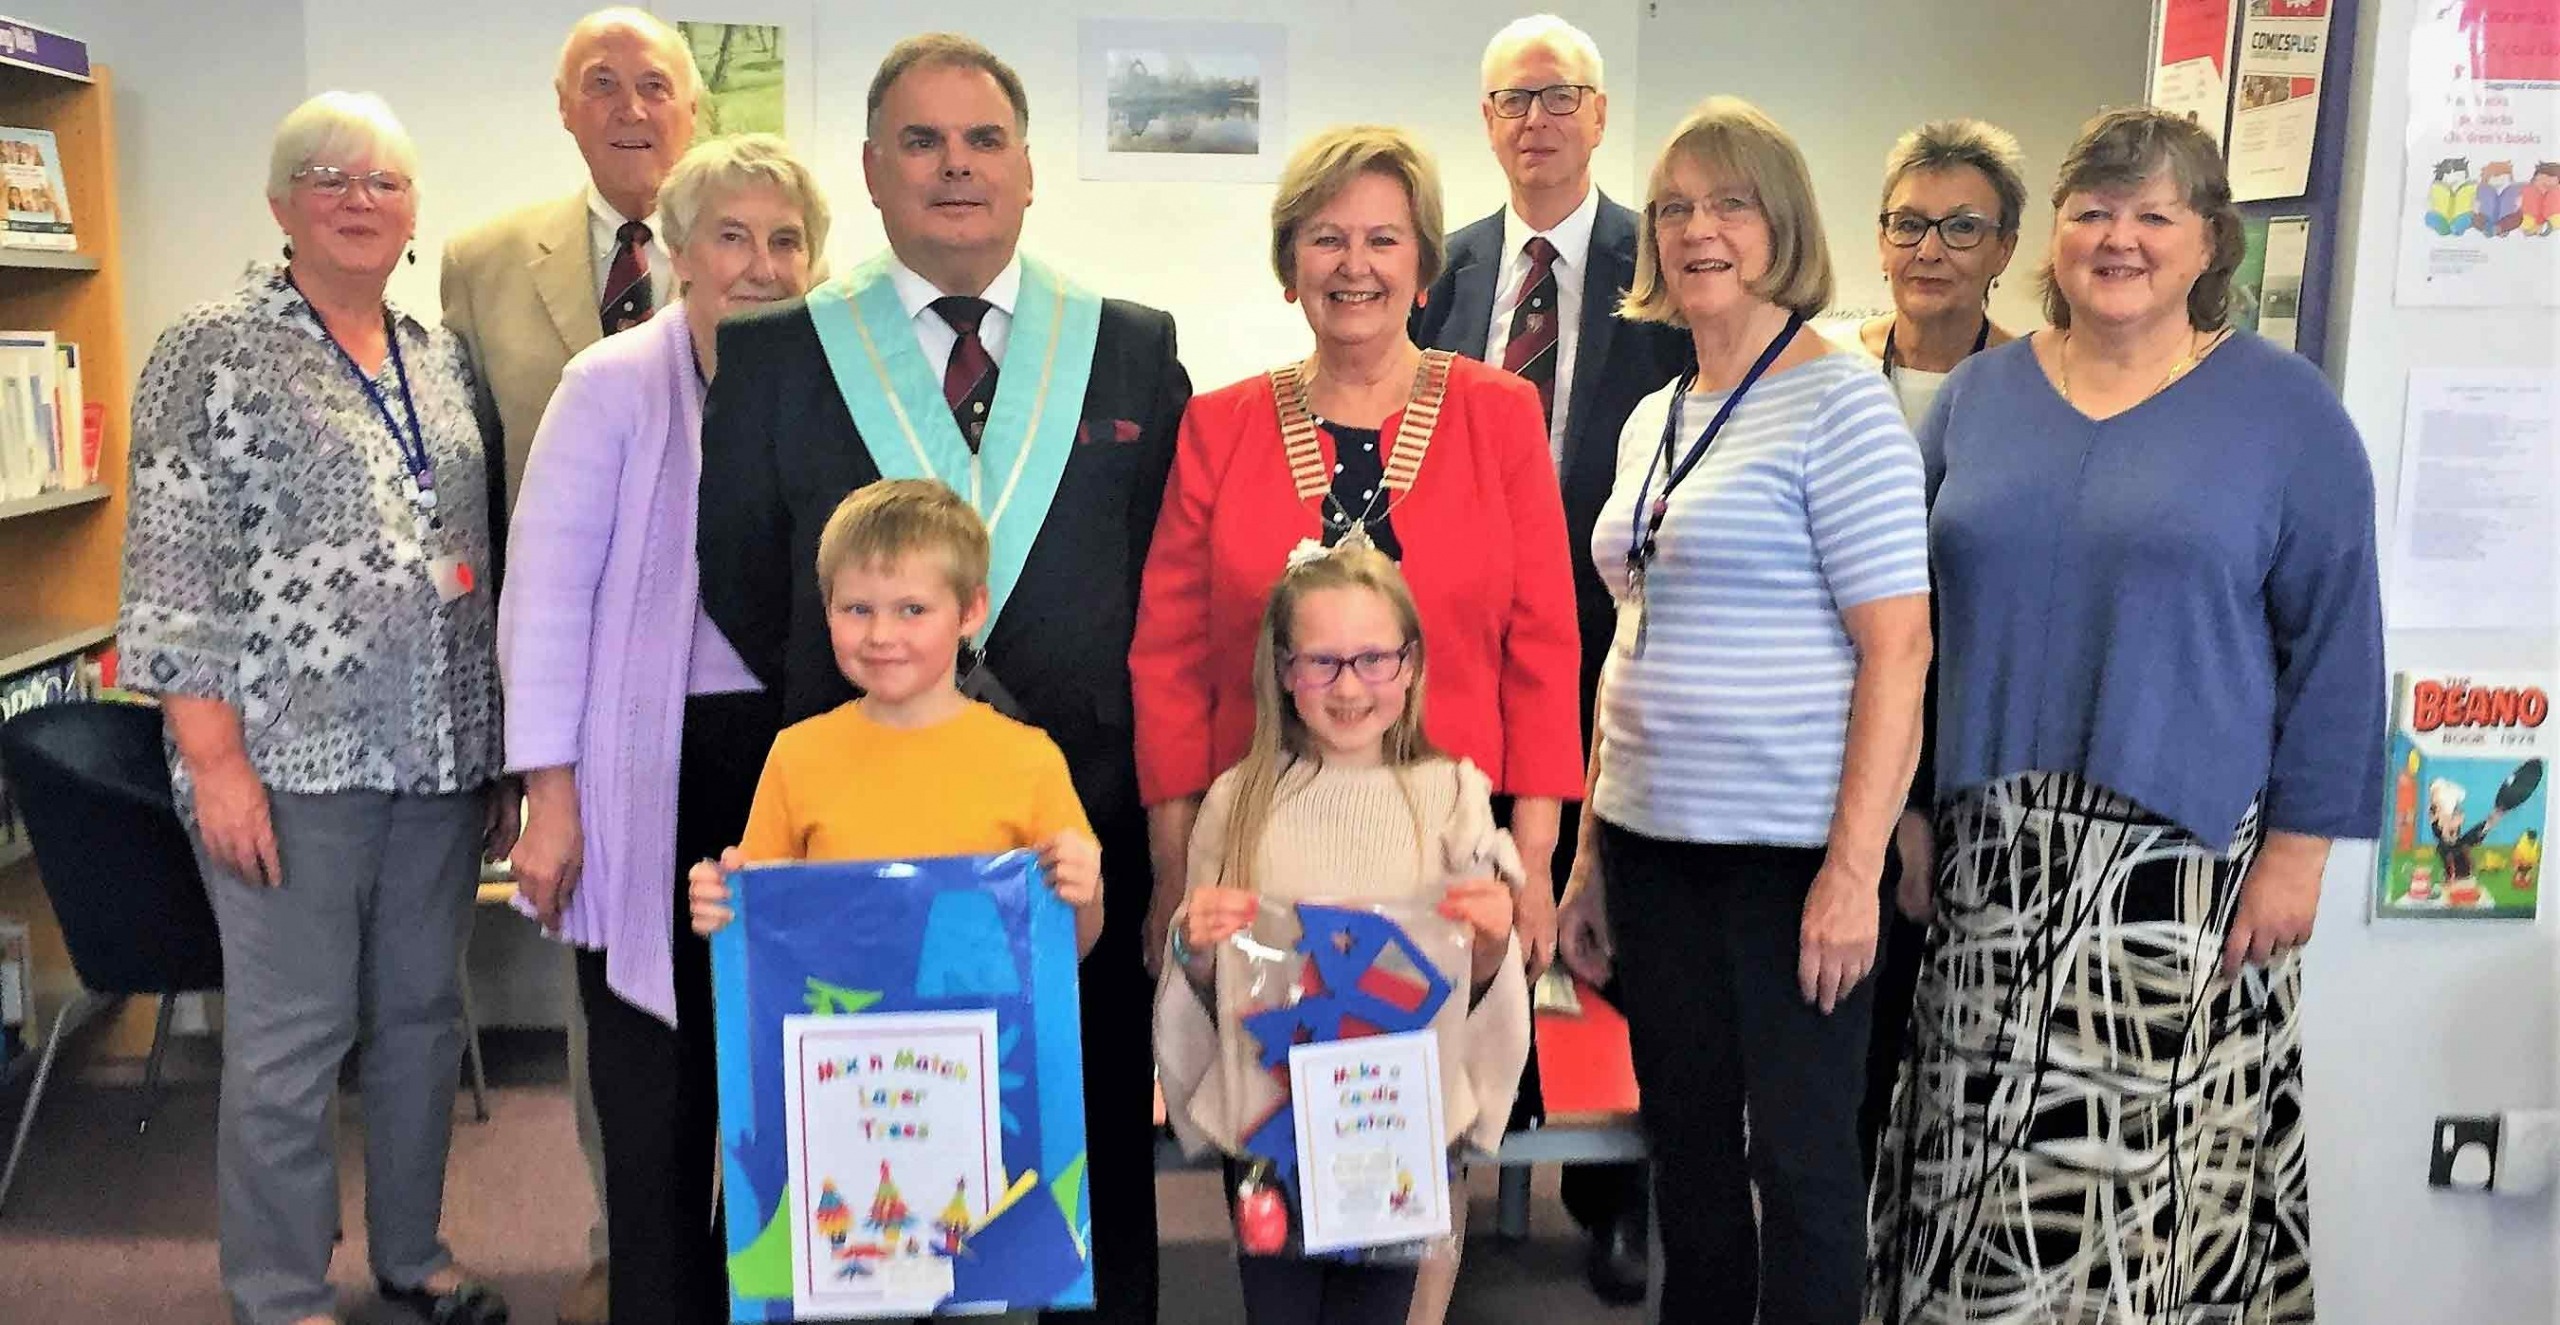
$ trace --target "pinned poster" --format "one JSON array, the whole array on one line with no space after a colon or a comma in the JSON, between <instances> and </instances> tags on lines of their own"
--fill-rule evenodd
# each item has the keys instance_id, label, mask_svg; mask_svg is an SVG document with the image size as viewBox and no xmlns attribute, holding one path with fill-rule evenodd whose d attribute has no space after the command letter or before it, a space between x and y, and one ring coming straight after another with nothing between
<instances>
[{"instance_id":1,"label":"pinned poster","mask_svg":"<svg viewBox=\"0 0 2560 1325\"><path fill-rule=\"evenodd\" d=\"M2385 602L2386 623L2400 630L2486 630L2545 636L2554 624L2555 492L2560 492L2560 382L2548 371L2533 369L2429 369L2411 371Z\"/></svg>"},{"instance_id":2,"label":"pinned poster","mask_svg":"<svg viewBox=\"0 0 2560 1325\"><path fill-rule=\"evenodd\" d=\"M899 1317L1093 1305L1074 913L1048 889L1030 852L1002 856L755 866L732 878L732 921L711 939L732 1320L781 1321Z\"/></svg>"},{"instance_id":3,"label":"pinned poster","mask_svg":"<svg viewBox=\"0 0 2560 1325\"><path fill-rule=\"evenodd\" d=\"M1304 1249L1308 1254L1410 1243L1447 1235L1452 1229L1438 1038L1427 1030L1291 1047L1288 1062L1297 1131Z\"/></svg>"},{"instance_id":4,"label":"pinned poster","mask_svg":"<svg viewBox=\"0 0 2560 1325\"><path fill-rule=\"evenodd\" d=\"M2229 62L2237 13L2237 0L2162 0L2154 14L2156 31L2146 102L2155 108L2183 116L2209 130L2218 146L2224 141L2229 97Z\"/></svg>"},{"instance_id":5,"label":"pinned poster","mask_svg":"<svg viewBox=\"0 0 2560 1325\"><path fill-rule=\"evenodd\" d=\"M2234 201L2244 202L2299 197L2306 190L2323 93L2332 0L2248 0L2241 30L2227 157Z\"/></svg>"},{"instance_id":6,"label":"pinned poster","mask_svg":"<svg viewBox=\"0 0 2560 1325\"><path fill-rule=\"evenodd\" d=\"M2482 0L2423 0L2409 40L2410 100L2397 299L2404 306L2560 306L2560 21L2549 4L2493 4Z\"/></svg>"}]
</instances>

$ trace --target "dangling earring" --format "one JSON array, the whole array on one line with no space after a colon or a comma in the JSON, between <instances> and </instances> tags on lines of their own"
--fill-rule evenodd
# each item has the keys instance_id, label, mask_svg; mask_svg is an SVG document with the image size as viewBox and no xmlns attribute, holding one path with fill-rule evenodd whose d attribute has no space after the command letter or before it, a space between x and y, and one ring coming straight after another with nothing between
<instances>
[{"instance_id":1,"label":"dangling earring","mask_svg":"<svg viewBox=\"0 0 2560 1325\"><path fill-rule=\"evenodd\" d=\"M414 266L417 260L417 257L414 245L407 250L405 260L408 265Z\"/></svg>"},{"instance_id":2,"label":"dangling earring","mask_svg":"<svg viewBox=\"0 0 2560 1325\"><path fill-rule=\"evenodd\" d=\"M282 246L282 255L285 261L289 263L294 258L294 247L288 239Z\"/></svg>"}]
</instances>

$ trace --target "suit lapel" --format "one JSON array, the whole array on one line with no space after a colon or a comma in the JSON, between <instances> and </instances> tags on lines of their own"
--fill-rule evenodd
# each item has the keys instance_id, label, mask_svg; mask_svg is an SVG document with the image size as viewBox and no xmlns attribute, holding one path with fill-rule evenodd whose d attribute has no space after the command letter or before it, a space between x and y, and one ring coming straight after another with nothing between
<instances>
[{"instance_id":1,"label":"suit lapel","mask_svg":"<svg viewBox=\"0 0 2560 1325\"><path fill-rule=\"evenodd\" d=\"M1486 357L1489 321L1495 298L1495 284L1501 265L1499 258L1501 213L1491 218L1493 239L1488 243L1468 242L1450 256L1453 263L1453 296L1442 338L1442 346L1467 357L1481 361Z\"/></svg>"},{"instance_id":2,"label":"suit lapel","mask_svg":"<svg viewBox=\"0 0 2560 1325\"><path fill-rule=\"evenodd\" d=\"M1619 322L1615 312L1620 298L1632 282L1637 232L1632 213L1607 198L1604 192L1600 197L1586 260L1571 401L1580 413L1598 405L1599 381L1606 368ZM1585 440L1578 419L1568 418L1560 464L1570 471ZM1614 437L1603 441L1613 447Z\"/></svg>"},{"instance_id":3,"label":"suit lapel","mask_svg":"<svg viewBox=\"0 0 2560 1325\"><path fill-rule=\"evenodd\" d=\"M541 253L529 266L536 290L571 357L601 339L601 319L588 235L588 214L583 192L564 203L556 218L536 240Z\"/></svg>"}]
</instances>

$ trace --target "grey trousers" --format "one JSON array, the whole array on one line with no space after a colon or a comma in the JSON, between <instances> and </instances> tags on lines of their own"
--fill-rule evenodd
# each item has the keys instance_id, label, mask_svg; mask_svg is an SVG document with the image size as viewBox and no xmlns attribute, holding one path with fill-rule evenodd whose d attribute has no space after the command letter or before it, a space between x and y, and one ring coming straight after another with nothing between
<instances>
[{"instance_id":1,"label":"grey trousers","mask_svg":"<svg viewBox=\"0 0 2560 1325\"><path fill-rule=\"evenodd\" d=\"M312 795L269 793L283 876L281 887L260 888L198 853L220 930L226 990L218 1149L220 1259L225 1290L242 1325L269 1325L336 1310L328 1274L340 1196L329 1110L343 1056L360 1041L367 1237L373 1274L397 1286L417 1286L452 1261L438 1231L461 1045L458 957L474 896L485 799L480 793L420 797L359 791Z\"/></svg>"}]
</instances>

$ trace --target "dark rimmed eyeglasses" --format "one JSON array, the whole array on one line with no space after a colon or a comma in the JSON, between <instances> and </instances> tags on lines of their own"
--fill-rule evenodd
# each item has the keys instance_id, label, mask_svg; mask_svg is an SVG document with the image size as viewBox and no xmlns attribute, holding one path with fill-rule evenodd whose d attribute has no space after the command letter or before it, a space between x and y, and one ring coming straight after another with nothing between
<instances>
[{"instance_id":1,"label":"dark rimmed eyeglasses","mask_svg":"<svg viewBox=\"0 0 2560 1325\"><path fill-rule=\"evenodd\" d=\"M1947 249L1959 251L1973 249L2000 230L1992 219L1973 212L1959 212L1935 219L1911 211L1891 211L1879 215L1878 223L1887 242L1901 248L1918 248L1934 229Z\"/></svg>"},{"instance_id":2,"label":"dark rimmed eyeglasses","mask_svg":"<svg viewBox=\"0 0 2560 1325\"><path fill-rule=\"evenodd\" d=\"M1334 685L1346 669L1364 684L1380 685L1393 681L1400 675L1414 647L1408 643L1394 650L1369 650L1347 656L1317 653L1287 653L1281 657L1282 676L1291 689L1321 689Z\"/></svg>"},{"instance_id":3,"label":"dark rimmed eyeglasses","mask_svg":"<svg viewBox=\"0 0 2560 1325\"><path fill-rule=\"evenodd\" d=\"M370 197L378 200L395 199L407 196L413 183L406 175L391 170L377 170L358 176L335 166L311 165L294 170L290 178L323 199L338 200L347 196L351 188L362 187Z\"/></svg>"},{"instance_id":4,"label":"dark rimmed eyeglasses","mask_svg":"<svg viewBox=\"0 0 2560 1325\"><path fill-rule=\"evenodd\" d=\"M1591 85L1575 84L1556 84L1540 88L1504 88L1487 92L1487 99L1497 117L1509 119L1525 118L1533 103L1541 105L1550 116L1563 117L1575 114L1581 107L1587 95L1597 89Z\"/></svg>"}]
</instances>

